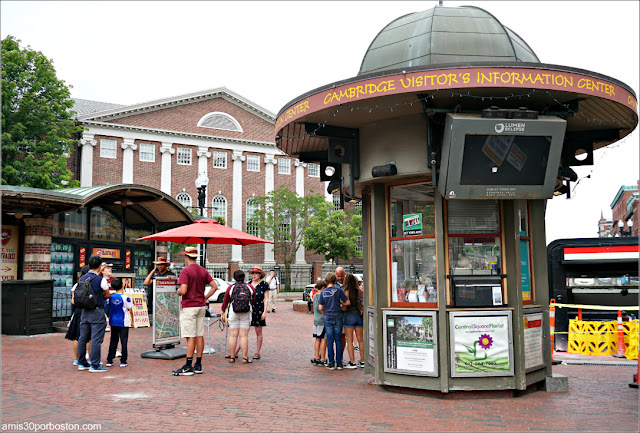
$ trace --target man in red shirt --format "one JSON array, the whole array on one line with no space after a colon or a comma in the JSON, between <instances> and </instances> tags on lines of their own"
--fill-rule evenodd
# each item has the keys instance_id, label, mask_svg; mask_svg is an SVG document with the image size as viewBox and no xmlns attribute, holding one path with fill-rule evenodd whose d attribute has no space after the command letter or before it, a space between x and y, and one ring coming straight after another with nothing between
<instances>
[{"instance_id":1,"label":"man in red shirt","mask_svg":"<svg viewBox=\"0 0 640 433\"><path fill-rule=\"evenodd\" d=\"M198 256L197 247L185 247L185 262L187 266L181 270L178 280L179 287L177 293L182 296L181 304L182 308L180 316L181 333L187 340L187 355L186 364L178 370L174 370L173 374L177 376L181 375L188 376L202 373L201 361L204 348L204 321L206 306L206 300L214 294L217 289L217 285L205 268L195 263ZM197 345L197 356L195 366L191 363ZM210 284L210 290L205 294L205 284Z\"/></svg>"}]
</instances>

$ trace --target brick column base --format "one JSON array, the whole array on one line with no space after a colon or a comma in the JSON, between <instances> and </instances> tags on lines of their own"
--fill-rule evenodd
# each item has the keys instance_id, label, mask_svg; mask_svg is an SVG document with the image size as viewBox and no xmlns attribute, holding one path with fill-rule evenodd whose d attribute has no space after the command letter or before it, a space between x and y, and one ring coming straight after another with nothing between
<instances>
[{"instance_id":1,"label":"brick column base","mask_svg":"<svg viewBox=\"0 0 640 433\"><path fill-rule=\"evenodd\" d=\"M239 263L237 262L229 262L228 265L228 281L231 281L233 278L233 273L239 269Z\"/></svg>"},{"instance_id":2,"label":"brick column base","mask_svg":"<svg viewBox=\"0 0 640 433\"><path fill-rule=\"evenodd\" d=\"M24 218L25 230L25 239L23 271L23 280L47 280L51 278L50 271L51 254L50 251L52 239L51 232L53 224L53 218Z\"/></svg>"}]
</instances>

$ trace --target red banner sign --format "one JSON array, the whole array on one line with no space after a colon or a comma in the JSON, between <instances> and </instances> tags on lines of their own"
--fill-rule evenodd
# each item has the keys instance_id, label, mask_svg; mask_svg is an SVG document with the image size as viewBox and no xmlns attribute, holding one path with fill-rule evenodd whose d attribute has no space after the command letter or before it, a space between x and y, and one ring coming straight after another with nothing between
<instances>
[{"instance_id":1,"label":"red banner sign","mask_svg":"<svg viewBox=\"0 0 640 433\"><path fill-rule=\"evenodd\" d=\"M125 269L130 269L131 267L131 250L126 250L125 257Z\"/></svg>"},{"instance_id":2,"label":"red banner sign","mask_svg":"<svg viewBox=\"0 0 640 433\"><path fill-rule=\"evenodd\" d=\"M86 248L82 247L81 246L79 253L79 261L78 265L81 269L86 263Z\"/></svg>"},{"instance_id":3,"label":"red banner sign","mask_svg":"<svg viewBox=\"0 0 640 433\"><path fill-rule=\"evenodd\" d=\"M96 248L94 248L92 252L93 255L97 255L101 257L102 258L119 259L120 257L120 250L118 249Z\"/></svg>"}]
</instances>

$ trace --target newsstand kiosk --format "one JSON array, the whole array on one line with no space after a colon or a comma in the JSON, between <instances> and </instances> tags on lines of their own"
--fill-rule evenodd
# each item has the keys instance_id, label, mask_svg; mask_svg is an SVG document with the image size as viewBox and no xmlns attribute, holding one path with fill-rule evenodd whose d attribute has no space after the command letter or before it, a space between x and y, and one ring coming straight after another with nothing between
<instances>
[{"instance_id":1,"label":"newsstand kiosk","mask_svg":"<svg viewBox=\"0 0 640 433\"><path fill-rule=\"evenodd\" d=\"M566 381L552 375L548 312L549 302L545 233L545 200L570 191L570 182L577 180L571 166L593 164L593 151L621 139L638 125L636 94L622 82L596 73L563 66L541 64L535 54L514 32L503 30L512 40L505 42L491 34L477 47L477 35L468 37L479 16L485 19L476 32L485 33L488 20L504 29L494 16L478 8L437 6L427 11L402 17L389 24L372 42L357 76L310 91L287 104L277 116L276 141L279 149L306 162L320 163L321 179L327 181L329 193L342 194L344 202L362 202L365 297L365 370L380 385L448 392L458 391L523 390L537 385L549 390L567 389ZM446 24L449 31L428 42L416 37ZM425 51L422 65L413 56L421 42ZM511 50L513 62L497 61L504 50ZM407 27L426 25L426 30L407 31ZM451 39L439 48L442 38Z\"/></svg>"}]
</instances>

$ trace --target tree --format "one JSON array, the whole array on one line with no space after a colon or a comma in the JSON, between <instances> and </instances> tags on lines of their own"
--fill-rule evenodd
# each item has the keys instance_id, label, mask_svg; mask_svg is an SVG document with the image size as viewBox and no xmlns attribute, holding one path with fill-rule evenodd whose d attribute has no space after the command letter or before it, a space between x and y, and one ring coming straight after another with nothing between
<instances>
[{"instance_id":1,"label":"tree","mask_svg":"<svg viewBox=\"0 0 640 433\"><path fill-rule=\"evenodd\" d=\"M40 52L34 51L29 47L21 49L19 40L9 35L2 42L2 84L2 184L15 185L47 189L52 189L64 186L78 186L78 182L73 179L73 174L65 165L72 148L74 133L82 131L82 127L75 124L70 110L73 106L68 85L56 77L56 72L51 61Z\"/></svg>"},{"instance_id":2,"label":"tree","mask_svg":"<svg viewBox=\"0 0 640 433\"><path fill-rule=\"evenodd\" d=\"M249 227L254 226L259 228L259 234L264 238L274 240L274 254L283 254L285 270L285 277L284 284L287 289L291 287L291 265L295 259L296 253L303 243L305 236L305 228L309 223L310 216L325 202L322 195L312 193L302 197L284 186L280 187L264 196L254 198L254 203L259 207L248 222Z\"/></svg>"},{"instance_id":3,"label":"tree","mask_svg":"<svg viewBox=\"0 0 640 433\"><path fill-rule=\"evenodd\" d=\"M338 259L347 260L362 257L362 253L357 250L357 236L361 236L361 227L362 221L361 208L357 207L352 210L334 210L333 203L323 202L311 218L305 232L305 240L304 244L307 249L323 255L326 261L331 260L338 265Z\"/></svg>"}]
</instances>

